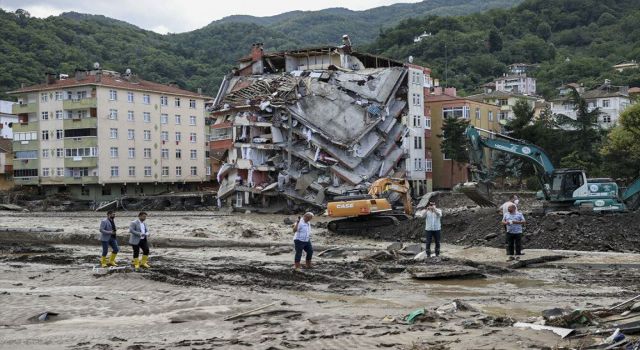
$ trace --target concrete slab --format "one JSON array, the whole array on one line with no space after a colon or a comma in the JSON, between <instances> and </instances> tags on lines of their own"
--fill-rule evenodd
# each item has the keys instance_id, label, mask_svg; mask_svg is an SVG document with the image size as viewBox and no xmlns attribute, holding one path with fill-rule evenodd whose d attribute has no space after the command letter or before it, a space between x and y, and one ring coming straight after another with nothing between
<instances>
[{"instance_id":1,"label":"concrete slab","mask_svg":"<svg viewBox=\"0 0 640 350\"><path fill-rule=\"evenodd\" d=\"M476 268L464 265L442 265L428 264L430 260L426 260L428 265L422 266L415 266L407 269L413 279L427 280L432 279L447 279L469 277L484 277L484 275Z\"/></svg>"}]
</instances>

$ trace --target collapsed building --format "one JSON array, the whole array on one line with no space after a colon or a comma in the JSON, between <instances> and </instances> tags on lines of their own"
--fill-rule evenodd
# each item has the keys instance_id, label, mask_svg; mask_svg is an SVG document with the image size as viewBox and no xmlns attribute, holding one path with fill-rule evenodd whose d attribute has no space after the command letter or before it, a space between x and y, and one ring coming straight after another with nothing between
<instances>
[{"instance_id":1,"label":"collapsed building","mask_svg":"<svg viewBox=\"0 0 640 350\"><path fill-rule=\"evenodd\" d=\"M358 190L366 190L371 182L380 177L407 177L407 165L414 162L404 161L412 151L415 142L405 140L412 132L406 125L408 106L408 67L401 62L386 58L351 51L350 45L312 48L279 52L264 52L261 43L252 45L251 55L239 59L239 66L224 78L217 95L210 107L210 135L209 142L213 176L219 184L218 203L247 208L278 208L278 204L295 203L308 207L322 207L334 197ZM420 163L424 163L425 152L420 141L418 152ZM420 190L427 192L423 168ZM426 132L419 128L417 132L422 139Z\"/></svg>"}]
</instances>

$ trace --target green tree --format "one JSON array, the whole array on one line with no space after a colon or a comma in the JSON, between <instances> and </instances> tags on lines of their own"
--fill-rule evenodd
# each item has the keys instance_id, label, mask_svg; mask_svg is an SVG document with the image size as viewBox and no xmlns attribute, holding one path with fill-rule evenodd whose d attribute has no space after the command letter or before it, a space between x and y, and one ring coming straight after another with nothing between
<instances>
[{"instance_id":1,"label":"green tree","mask_svg":"<svg viewBox=\"0 0 640 350\"><path fill-rule=\"evenodd\" d=\"M494 28L490 30L488 38L488 42L489 50L490 52L494 52L502 50L503 44L503 40L501 35L498 31L498 30Z\"/></svg>"},{"instance_id":2,"label":"green tree","mask_svg":"<svg viewBox=\"0 0 640 350\"><path fill-rule=\"evenodd\" d=\"M551 37L551 28L549 24L545 22L541 22L537 27L536 32L538 36L546 41L547 40Z\"/></svg>"},{"instance_id":3,"label":"green tree","mask_svg":"<svg viewBox=\"0 0 640 350\"><path fill-rule=\"evenodd\" d=\"M603 158L604 167L608 174L616 178L622 178L631 179L637 177L640 173L640 142L637 141L640 139L640 105L636 104L626 109L621 115L619 120L620 124L612 129L607 136L600 153Z\"/></svg>"},{"instance_id":4,"label":"green tree","mask_svg":"<svg viewBox=\"0 0 640 350\"><path fill-rule=\"evenodd\" d=\"M469 157L466 145L466 139L464 135L464 132L469 123L467 120L453 117L446 117L443 122L442 129L442 134L438 134L437 137L441 139L440 145L442 153L448 158L451 159L451 178L453 178L454 166L454 162L457 162L459 168L463 162L464 163L469 161Z\"/></svg>"}]
</instances>

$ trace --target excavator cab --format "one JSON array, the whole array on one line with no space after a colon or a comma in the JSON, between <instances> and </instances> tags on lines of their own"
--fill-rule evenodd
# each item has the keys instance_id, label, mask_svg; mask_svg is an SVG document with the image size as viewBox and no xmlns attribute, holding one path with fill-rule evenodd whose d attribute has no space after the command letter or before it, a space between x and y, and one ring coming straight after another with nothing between
<instances>
[{"instance_id":1,"label":"excavator cab","mask_svg":"<svg viewBox=\"0 0 640 350\"><path fill-rule=\"evenodd\" d=\"M587 184L587 178L585 172L582 170L564 169L560 169L553 172L551 187L549 190L550 199L554 201L574 201L576 197L579 197L582 192L588 193Z\"/></svg>"}]
</instances>

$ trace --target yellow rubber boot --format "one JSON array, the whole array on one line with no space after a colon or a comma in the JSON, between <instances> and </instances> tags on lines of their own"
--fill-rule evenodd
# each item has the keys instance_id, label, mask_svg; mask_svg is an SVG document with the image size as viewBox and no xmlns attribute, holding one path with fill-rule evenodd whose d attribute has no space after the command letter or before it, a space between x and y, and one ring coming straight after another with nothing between
<instances>
[{"instance_id":1,"label":"yellow rubber boot","mask_svg":"<svg viewBox=\"0 0 640 350\"><path fill-rule=\"evenodd\" d=\"M106 256L102 256L100 260L100 264L102 268L106 268L107 266L107 260Z\"/></svg>"},{"instance_id":2,"label":"yellow rubber boot","mask_svg":"<svg viewBox=\"0 0 640 350\"><path fill-rule=\"evenodd\" d=\"M150 265L148 265L148 255L143 255L140 263L141 267L146 268L146 269L150 268Z\"/></svg>"},{"instance_id":3,"label":"yellow rubber boot","mask_svg":"<svg viewBox=\"0 0 640 350\"><path fill-rule=\"evenodd\" d=\"M116 253L112 253L109 260L108 265L113 267L117 267L118 266L116 262L115 262L117 254Z\"/></svg>"},{"instance_id":4,"label":"yellow rubber boot","mask_svg":"<svg viewBox=\"0 0 640 350\"><path fill-rule=\"evenodd\" d=\"M134 269L138 270L140 267L140 263L138 258L134 258L133 261L133 263Z\"/></svg>"}]
</instances>

